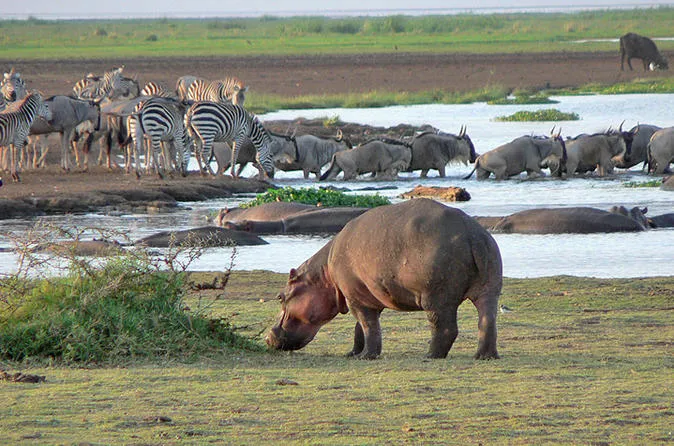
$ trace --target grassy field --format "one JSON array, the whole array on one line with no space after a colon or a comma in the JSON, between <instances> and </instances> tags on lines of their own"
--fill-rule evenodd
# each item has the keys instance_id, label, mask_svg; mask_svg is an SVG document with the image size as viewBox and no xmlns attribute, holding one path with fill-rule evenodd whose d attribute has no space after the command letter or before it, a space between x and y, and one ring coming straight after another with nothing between
<instances>
[{"instance_id":1,"label":"grassy field","mask_svg":"<svg viewBox=\"0 0 674 446\"><path fill-rule=\"evenodd\" d=\"M507 279L501 301L514 311L499 315L499 350L502 360L485 362L472 360L477 344L476 310L467 302L460 309L459 336L447 360L424 360L429 333L423 313L383 313L384 353L378 361L348 360L342 355L350 349L354 321L351 315L340 316L325 327L304 350L293 353L247 353L211 356L196 363L130 363L104 368L27 367L3 362L3 368L47 376L44 384L21 384L0 381L0 431L6 443L75 444L202 444L220 441L227 444L266 444L280 441L286 444L660 444L674 441L674 395L672 343L674 336L674 278L617 280L556 277L539 279ZM209 304L214 315L227 317L242 333L259 340L272 323L279 306L274 297L285 282L285 275L256 271L234 273L225 289L192 294L187 302L193 308Z\"/></svg>"},{"instance_id":2,"label":"grassy field","mask_svg":"<svg viewBox=\"0 0 674 446\"><path fill-rule=\"evenodd\" d=\"M569 13L463 14L455 15L334 18L320 17L274 17L223 19L89 20L63 20L49 21L37 19L0 21L0 57L24 59L41 58L64 58L197 56L287 54L402 52L467 52L476 53L505 52L578 51L615 50L615 42L578 42L587 39L616 39L628 31L647 30L650 37L671 37L674 8L662 7L652 9L618 10ZM660 41L659 48L666 50L674 48L674 41Z\"/></svg>"}]
</instances>

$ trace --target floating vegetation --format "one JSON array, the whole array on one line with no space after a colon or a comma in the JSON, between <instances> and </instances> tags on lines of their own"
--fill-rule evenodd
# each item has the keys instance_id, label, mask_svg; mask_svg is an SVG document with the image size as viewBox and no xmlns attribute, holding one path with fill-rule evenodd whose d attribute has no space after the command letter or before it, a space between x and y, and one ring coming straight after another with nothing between
<instances>
[{"instance_id":1,"label":"floating vegetation","mask_svg":"<svg viewBox=\"0 0 674 446\"><path fill-rule=\"evenodd\" d=\"M540 121L573 121L581 119L577 113L567 113L554 109L542 109L544 110L528 111L519 111L511 115L496 117L494 120L504 122L517 122Z\"/></svg>"}]
</instances>

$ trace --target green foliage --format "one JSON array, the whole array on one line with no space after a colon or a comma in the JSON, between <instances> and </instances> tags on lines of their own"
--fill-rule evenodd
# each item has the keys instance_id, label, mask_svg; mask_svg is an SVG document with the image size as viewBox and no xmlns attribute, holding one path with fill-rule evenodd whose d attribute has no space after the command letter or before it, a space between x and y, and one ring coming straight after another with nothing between
<instances>
[{"instance_id":1,"label":"green foliage","mask_svg":"<svg viewBox=\"0 0 674 446\"><path fill-rule=\"evenodd\" d=\"M258 194L256 198L249 202L242 204L241 207L246 208L253 207L261 204L280 201L289 202L294 202L317 205L328 207L340 206L363 207L373 207L390 204L390 200L377 194L375 195L348 195L339 191L328 189L302 188L297 189L289 187L278 189L269 189L265 194Z\"/></svg>"},{"instance_id":2,"label":"green foliage","mask_svg":"<svg viewBox=\"0 0 674 446\"><path fill-rule=\"evenodd\" d=\"M652 187L660 187L663 183L662 179L652 179L654 180L644 181L643 182L637 181L633 181L625 182L623 183L623 187L633 188Z\"/></svg>"},{"instance_id":3,"label":"green foliage","mask_svg":"<svg viewBox=\"0 0 674 446\"><path fill-rule=\"evenodd\" d=\"M19 271L29 271L32 276L28 277L20 273L0 279L0 360L21 361L28 363L53 362L67 364L119 364L133 360L167 360L192 361L205 356L244 349L261 350L258 344L236 333L225 319L208 317L206 306L199 306L194 310L187 310L184 299L188 289L184 279L185 273L179 268L181 251L173 251L170 260L153 258L143 250L121 251L104 261L90 261L65 252L56 255L56 263L69 263L68 272L65 276L35 276L38 270L31 267ZM23 257L40 257L29 252L24 252Z\"/></svg>"},{"instance_id":4,"label":"green foliage","mask_svg":"<svg viewBox=\"0 0 674 446\"><path fill-rule=\"evenodd\" d=\"M517 122L540 121L563 121L580 120L578 114L574 113L567 113L554 109L542 109L544 110L528 111L519 111L511 115L506 116L502 116L495 118L496 121L507 122Z\"/></svg>"}]
</instances>

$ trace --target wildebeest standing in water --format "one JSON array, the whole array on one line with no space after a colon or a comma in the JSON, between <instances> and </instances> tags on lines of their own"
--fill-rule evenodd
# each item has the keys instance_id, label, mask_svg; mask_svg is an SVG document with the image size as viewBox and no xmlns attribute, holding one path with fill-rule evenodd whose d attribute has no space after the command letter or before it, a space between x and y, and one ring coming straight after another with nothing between
<instances>
[{"instance_id":1,"label":"wildebeest standing in water","mask_svg":"<svg viewBox=\"0 0 674 446\"><path fill-rule=\"evenodd\" d=\"M631 59L636 58L642 60L645 71L658 69L661 70L668 70L668 62L659 52L654 42L649 38L633 33L627 33L620 38L621 70L624 70L624 62L626 57L628 66L632 71Z\"/></svg>"}]
</instances>

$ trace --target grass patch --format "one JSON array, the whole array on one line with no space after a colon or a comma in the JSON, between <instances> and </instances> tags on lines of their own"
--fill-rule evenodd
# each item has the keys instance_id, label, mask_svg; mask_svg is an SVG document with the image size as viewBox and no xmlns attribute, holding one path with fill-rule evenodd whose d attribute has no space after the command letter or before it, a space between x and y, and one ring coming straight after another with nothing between
<instances>
[{"instance_id":1,"label":"grass patch","mask_svg":"<svg viewBox=\"0 0 674 446\"><path fill-rule=\"evenodd\" d=\"M551 99L543 92L516 91L510 96L487 101L489 105L517 105L540 104L554 104L560 102Z\"/></svg>"},{"instance_id":2,"label":"grass patch","mask_svg":"<svg viewBox=\"0 0 674 446\"><path fill-rule=\"evenodd\" d=\"M430 333L424 313L382 312L383 354L378 361L349 360L342 355L352 347L354 317L342 314L324 327L306 348L297 352L263 354L244 351L187 364L170 361L161 364L131 363L122 368L27 367L11 362L0 363L4 367L47 376L44 384L22 384L0 381L0 427L8 444L36 440L41 443L163 443L169 440L205 443L225 441L243 444L264 444L281 441L291 444L521 444L635 444L659 444L674 441L671 424L672 413L669 370L674 366L671 352L674 329L671 318L674 278L628 279L591 279L568 277L553 277L537 279L506 279L501 301L514 311L498 315L500 361L474 361L472 357L478 344L476 311L468 301L459 308L459 336L446 360L424 360ZM261 271L233 272L225 290L190 291L184 302L191 307L201 300L211 300L213 315L229 318L239 334L259 337L271 326L280 306L274 297L283 286L288 275Z\"/></svg>"},{"instance_id":3,"label":"grass patch","mask_svg":"<svg viewBox=\"0 0 674 446\"><path fill-rule=\"evenodd\" d=\"M528 111L519 111L511 115L497 117L493 120L503 122L517 122L540 121L565 121L580 120L578 114L574 113L567 113L554 109L542 109L544 110Z\"/></svg>"},{"instance_id":4,"label":"grass patch","mask_svg":"<svg viewBox=\"0 0 674 446\"><path fill-rule=\"evenodd\" d=\"M654 179L647 181L631 181L623 183L623 187L634 188L651 188L660 187L663 183L662 179Z\"/></svg>"},{"instance_id":5,"label":"grass patch","mask_svg":"<svg viewBox=\"0 0 674 446\"><path fill-rule=\"evenodd\" d=\"M243 208L250 208L265 203L276 202L280 201L287 202L295 202L330 207L339 206L362 207L373 207L391 204L389 199L378 194L372 195L348 195L343 192L330 189L300 188L285 187L278 189L270 189L263 194L258 194L255 199L240 205Z\"/></svg>"}]
</instances>

